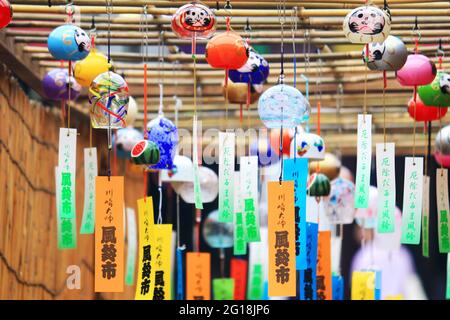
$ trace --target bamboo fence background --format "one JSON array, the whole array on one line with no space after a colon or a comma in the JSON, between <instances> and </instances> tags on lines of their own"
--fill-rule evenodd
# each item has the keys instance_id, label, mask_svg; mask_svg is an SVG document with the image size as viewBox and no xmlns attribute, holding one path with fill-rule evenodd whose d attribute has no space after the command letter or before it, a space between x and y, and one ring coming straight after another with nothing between
<instances>
[{"instance_id":1,"label":"bamboo fence background","mask_svg":"<svg viewBox=\"0 0 450 320\"><path fill-rule=\"evenodd\" d=\"M125 286L124 294L94 294L94 253L93 235L77 235L77 248L73 250L57 250L54 169L58 160L58 128L61 124L59 108L45 108L41 105L30 100L11 73L4 65L0 65L0 115L2 122L0 129L0 204L0 300L9 299L128 299L134 298L134 287ZM83 148L89 147L89 121L82 122L74 116L72 122L72 127L78 128L79 135L77 141L77 205L77 232L80 228L83 207L84 187ZM143 189L141 176L127 170L125 195L126 206L136 208L135 200ZM81 290L69 290L66 286L67 270L68 265L78 265L81 270ZM106 155L102 137L97 131L92 144L98 148L100 161L105 163ZM124 172L124 162L119 162L119 174Z\"/></svg>"}]
</instances>

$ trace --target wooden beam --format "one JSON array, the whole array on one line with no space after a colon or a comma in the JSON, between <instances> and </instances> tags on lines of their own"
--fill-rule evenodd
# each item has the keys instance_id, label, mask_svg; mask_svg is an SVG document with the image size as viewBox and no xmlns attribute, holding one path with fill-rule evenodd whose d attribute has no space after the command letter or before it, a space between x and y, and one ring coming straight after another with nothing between
<instances>
[{"instance_id":1,"label":"wooden beam","mask_svg":"<svg viewBox=\"0 0 450 320\"><path fill-rule=\"evenodd\" d=\"M7 65L14 75L25 83L36 92L43 97L42 80L43 73L38 64L32 61L29 53L23 52L23 46L15 44L13 38L7 37L5 28L4 30L0 30L0 61Z\"/></svg>"}]
</instances>

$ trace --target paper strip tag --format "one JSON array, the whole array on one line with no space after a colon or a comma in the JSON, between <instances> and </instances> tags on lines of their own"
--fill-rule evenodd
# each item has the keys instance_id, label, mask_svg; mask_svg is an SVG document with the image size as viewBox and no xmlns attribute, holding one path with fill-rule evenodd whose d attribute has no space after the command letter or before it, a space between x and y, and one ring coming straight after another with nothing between
<instances>
[{"instance_id":1,"label":"paper strip tag","mask_svg":"<svg viewBox=\"0 0 450 320\"><path fill-rule=\"evenodd\" d=\"M245 234L247 242L258 242L261 240L260 233L260 222L258 200L258 156L252 156L248 157L240 157L240 193L242 197L242 201L244 220Z\"/></svg>"},{"instance_id":2,"label":"paper strip tag","mask_svg":"<svg viewBox=\"0 0 450 320\"><path fill-rule=\"evenodd\" d=\"M55 167L55 182L57 218L57 229L58 249L69 249L76 248L76 218L63 218L61 215L61 174L59 170L59 167Z\"/></svg>"},{"instance_id":3,"label":"paper strip tag","mask_svg":"<svg viewBox=\"0 0 450 320\"><path fill-rule=\"evenodd\" d=\"M127 236L127 252L126 267L125 284L131 287L134 283L134 279L136 261L137 247L137 228L135 212L133 208L126 208L126 216L127 224L126 222Z\"/></svg>"},{"instance_id":4,"label":"paper strip tag","mask_svg":"<svg viewBox=\"0 0 450 320\"><path fill-rule=\"evenodd\" d=\"M294 181L295 197L295 220L296 228L295 226L296 244L296 270L302 270L306 269L306 203L308 167L308 159L302 158L298 158L296 159L288 159L284 160L284 167L283 176L285 180Z\"/></svg>"},{"instance_id":5,"label":"paper strip tag","mask_svg":"<svg viewBox=\"0 0 450 320\"><path fill-rule=\"evenodd\" d=\"M405 162L403 207L401 244L420 244L421 222L422 203L423 189L423 157L406 157Z\"/></svg>"},{"instance_id":6,"label":"paper strip tag","mask_svg":"<svg viewBox=\"0 0 450 320\"><path fill-rule=\"evenodd\" d=\"M240 190L240 172L234 172L234 177L233 181L234 185L234 205L233 207L234 213L232 216L234 228L234 242L233 251L234 255L244 255L247 253L246 236L245 231L244 216L242 212L243 207L242 204L242 200Z\"/></svg>"},{"instance_id":7,"label":"paper strip tag","mask_svg":"<svg viewBox=\"0 0 450 320\"><path fill-rule=\"evenodd\" d=\"M233 222L234 190L234 180L235 158L235 133L229 132L219 132L219 222Z\"/></svg>"},{"instance_id":8,"label":"paper strip tag","mask_svg":"<svg viewBox=\"0 0 450 320\"><path fill-rule=\"evenodd\" d=\"M249 286L248 293L247 295L249 300L261 300L263 299L264 291L263 270L263 266L261 263L257 263L250 266Z\"/></svg>"},{"instance_id":9,"label":"paper strip tag","mask_svg":"<svg viewBox=\"0 0 450 320\"><path fill-rule=\"evenodd\" d=\"M245 300L246 295L247 279L247 261L242 259L231 258L230 276L234 279L234 300Z\"/></svg>"},{"instance_id":10,"label":"paper strip tag","mask_svg":"<svg viewBox=\"0 0 450 320\"><path fill-rule=\"evenodd\" d=\"M98 176L96 179L96 210L95 233L95 292L123 292L124 284L124 234L123 225L124 221L123 217L124 211L124 178L120 176L112 176L109 178L105 176Z\"/></svg>"},{"instance_id":11,"label":"paper strip tag","mask_svg":"<svg viewBox=\"0 0 450 320\"><path fill-rule=\"evenodd\" d=\"M151 300L153 296L154 286L154 248L151 247L154 242L154 229L153 231L154 222L153 201L151 196L146 198L138 199L137 203L138 205L139 240L139 254L138 275L136 285L135 300Z\"/></svg>"},{"instance_id":12,"label":"paper strip tag","mask_svg":"<svg viewBox=\"0 0 450 320\"><path fill-rule=\"evenodd\" d=\"M332 277L332 300L344 300L344 280L342 276L333 274Z\"/></svg>"},{"instance_id":13,"label":"paper strip tag","mask_svg":"<svg viewBox=\"0 0 450 320\"><path fill-rule=\"evenodd\" d=\"M203 204L201 188L200 180L199 176L198 155L198 126L197 117L198 116L194 115L193 120L193 157L192 155L193 163L194 185L194 193L195 205L196 209L203 209Z\"/></svg>"},{"instance_id":14,"label":"paper strip tag","mask_svg":"<svg viewBox=\"0 0 450 320\"><path fill-rule=\"evenodd\" d=\"M233 300L234 296L234 286L235 286L233 278L220 278L218 279L213 279L213 284L214 300Z\"/></svg>"},{"instance_id":15,"label":"paper strip tag","mask_svg":"<svg viewBox=\"0 0 450 320\"><path fill-rule=\"evenodd\" d=\"M269 283L269 290L268 294L270 297L285 296L296 296L296 278L295 255L295 220L294 197L294 181L284 181L280 184L277 180L273 182L268 182L268 217L269 261L269 273L268 277Z\"/></svg>"},{"instance_id":16,"label":"paper strip tag","mask_svg":"<svg viewBox=\"0 0 450 320\"><path fill-rule=\"evenodd\" d=\"M352 274L351 300L375 300L375 276L376 278L375 272L369 271L354 271Z\"/></svg>"},{"instance_id":17,"label":"paper strip tag","mask_svg":"<svg viewBox=\"0 0 450 320\"><path fill-rule=\"evenodd\" d=\"M307 237L306 244L307 266L305 270L300 270L300 279L299 283L300 289L300 295L299 293L300 300L317 300L316 288L317 290L316 281L317 260L318 240L318 223L313 223L307 222L306 225Z\"/></svg>"},{"instance_id":18,"label":"paper strip tag","mask_svg":"<svg viewBox=\"0 0 450 320\"><path fill-rule=\"evenodd\" d=\"M374 296L375 294L375 300L381 300L381 291L382 277L382 273L380 270L376 270L378 271L375 271L375 291Z\"/></svg>"},{"instance_id":19,"label":"paper strip tag","mask_svg":"<svg viewBox=\"0 0 450 320\"><path fill-rule=\"evenodd\" d=\"M210 268L211 270L210 259L210 253L188 252L186 255L186 300L210 300L211 298L210 285L211 277Z\"/></svg>"},{"instance_id":20,"label":"paper strip tag","mask_svg":"<svg viewBox=\"0 0 450 320\"><path fill-rule=\"evenodd\" d=\"M172 224L157 224L153 226L154 234L154 265L154 283L153 300L171 300L171 259L172 237Z\"/></svg>"},{"instance_id":21,"label":"paper strip tag","mask_svg":"<svg viewBox=\"0 0 450 320\"><path fill-rule=\"evenodd\" d=\"M437 202L438 224L439 248L439 253L446 253L450 252L450 238L449 240L450 226L449 221L450 217L448 187L448 170L439 168L436 172L436 190Z\"/></svg>"},{"instance_id":22,"label":"paper strip tag","mask_svg":"<svg viewBox=\"0 0 450 320\"><path fill-rule=\"evenodd\" d=\"M233 178L234 184L234 193L233 200L234 198L234 203L233 207L234 213L238 213L239 212L243 213L243 202L240 183L240 172L235 170L234 175L234 180Z\"/></svg>"},{"instance_id":23,"label":"paper strip tag","mask_svg":"<svg viewBox=\"0 0 450 320\"><path fill-rule=\"evenodd\" d=\"M331 264L332 272L339 274L340 272L341 260L342 240L342 236L338 237L332 234L331 241Z\"/></svg>"},{"instance_id":24,"label":"paper strip tag","mask_svg":"<svg viewBox=\"0 0 450 320\"><path fill-rule=\"evenodd\" d=\"M424 257L429 257L429 222L430 194L430 176L424 176L423 188L423 192L422 215L422 253Z\"/></svg>"},{"instance_id":25,"label":"paper strip tag","mask_svg":"<svg viewBox=\"0 0 450 320\"><path fill-rule=\"evenodd\" d=\"M58 165L61 177L60 184L61 182L61 193L60 200L61 210L60 214L62 219L76 219L76 189L75 185L76 181L76 146L77 130L75 129L60 128L59 141L59 163Z\"/></svg>"},{"instance_id":26,"label":"paper strip tag","mask_svg":"<svg viewBox=\"0 0 450 320\"><path fill-rule=\"evenodd\" d=\"M358 127L357 150L357 168L355 190L355 208L368 208L369 200L369 191L371 167L372 145L372 116L367 114L366 115L360 114L358 116Z\"/></svg>"},{"instance_id":27,"label":"paper strip tag","mask_svg":"<svg viewBox=\"0 0 450 320\"><path fill-rule=\"evenodd\" d=\"M85 185L84 204L82 222L80 232L80 234L93 234L95 229L94 223L95 221L95 180L98 173L97 162L97 148L84 148L84 173Z\"/></svg>"},{"instance_id":28,"label":"paper strip tag","mask_svg":"<svg viewBox=\"0 0 450 320\"><path fill-rule=\"evenodd\" d=\"M247 243L245 239L244 219L242 213L239 212L233 215L234 222L233 220L234 228L234 247L233 251L234 255L245 255L247 252Z\"/></svg>"},{"instance_id":29,"label":"paper strip tag","mask_svg":"<svg viewBox=\"0 0 450 320\"><path fill-rule=\"evenodd\" d=\"M331 231L320 231L318 234L317 266L316 286L317 288L317 300L332 300L332 283L331 274L332 276L331 267Z\"/></svg>"},{"instance_id":30,"label":"paper strip tag","mask_svg":"<svg viewBox=\"0 0 450 320\"><path fill-rule=\"evenodd\" d=\"M260 231L261 237L261 242L255 242L249 243L249 276L247 296L248 300L262 300L264 297L265 291L265 281L267 278L267 267L268 254L264 254L268 252L267 242L268 238L267 228L262 226Z\"/></svg>"},{"instance_id":31,"label":"paper strip tag","mask_svg":"<svg viewBox=\"0 0 450 320\"><path fill-rule=\"evenodd\" d=\"M446 299L450 299L450 254L447 254L447 274L446 291Z\"/></svg>"},{"instance_id":32,"label":"paper strip tag","mask_svg":"<svg viewBox=\"0 0 450 320\"><path fill-rule=\"evenodd\" d=\"M184 300L184 286L183 271L184 273L183 266L183 254L184 248L177 247L176 251L177 267L177 285L176 294L177 300Z\"/></svg>"},{"instance_id":33,"label":"paper strip tag","mask_svg":"<svg viewBox=\"0 0 450 320\"><path fill-rule=\"evenodd\" d=\"M378 143L376 146L376 165L377 175L378 197L377 206L378 218L377 229L378 233L393 233L395 230L395 202L396 198L395 179L395 143Z\"/></svg>"},{"instance_id":34,"label":"paper strip tag","mask_svg":"<svg viewBox=\"0 0 450 320\"><path fill-rule=\"evenodd\" d=\"M397 294L399 295L389 295L385 296L384 300L404 300L404 298L402 294Z\"/></svg>"}]
</instances>

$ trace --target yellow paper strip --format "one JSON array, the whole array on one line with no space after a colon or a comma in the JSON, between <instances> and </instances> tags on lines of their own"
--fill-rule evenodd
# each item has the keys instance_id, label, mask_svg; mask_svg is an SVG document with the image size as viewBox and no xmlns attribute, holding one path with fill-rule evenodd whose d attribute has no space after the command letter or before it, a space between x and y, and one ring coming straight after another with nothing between
<instances>
[{"instance_id":1,"label":"yellow paper strip","mask_svg":"<svg viewBox=\"0 0 450 320\"><path fill-rule=\"evenodd\" d=\"M138 199L139 242L138 251L139 249L139 265L137 270L138 274L137 278L135 298L137 300L151 300L153 296L154 286L153 276L154 264L154 249L152 246L154 234L153 225L154 227L154 218L152 197L148 197L145 199Z\"/></svg>"},{"instance_id":2,"label":"yellow paper strip","mask_svg":"<svg viewBox=\"0 0 450 320\"><path fill-rule=\"evenodd\" d=\"M171 300L171 259L172 237L172 224L157 224L153 226L154 234L155 243L154 248L154 285L153 300Z\"/></svg>"},{"instance_id":3,"label":"yellow paper strip","mask_svg":"<svg viewBox=\"0 0 450 320\"><path fill-rule=\"evenodd\" d=\"M356 271L352 273L352 277L351 300L375 300L375 272L367 271L368 272Z\"/></svg>"}]
</instances>

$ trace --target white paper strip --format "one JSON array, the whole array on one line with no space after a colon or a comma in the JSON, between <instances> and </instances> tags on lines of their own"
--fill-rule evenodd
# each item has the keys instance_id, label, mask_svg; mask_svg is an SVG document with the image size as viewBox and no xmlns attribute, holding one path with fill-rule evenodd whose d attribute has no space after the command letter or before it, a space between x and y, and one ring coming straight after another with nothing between
<instances>
[{"instance_id":1,"label":"white paper strip","mask_svg":"<svg viewBox=\"0 0 450 320\"><path fill-rule=\"evenodd\" d=\"M82 220L80 234L94 234L95 210L95 178L98 174L97 161L97 148L84 148L84 173L85 183L84 204Z\"/></svg>"},{"instance_id":2,"label":"white paper strip","mask_svg":"<svg viewBox=\"0 0 450 320\"><path fill-rule=\"evenodd\" d=\"M260 221L259 212L258 189L258 156L252 156L248 157L240 157L240 187L239 191L242 198L242 208L244 216L244 223L246 231L247 242L256 242L260 241Z\"/></svg>"},{"instance_id":3,"label":"white paper strip","mask_svg":"<svg viewBox=\"0 0 450 320\"><path fill-rule=\"evenodd\" d=\"M423 157L406 157L405 160L404 183L403 206L401 243L406 244L420 244L421 224L422 203L423 191Z\"/></svg>"},{"instance_id":4,"label":"white paper strip","mask_svg":"<svg viewBox=\"0 0 450 320\"><path fill-rule=\"evenodd\" d=\"M355 190L355 208L368 208L371 165L372 147L372 115L367 115L359 114L358 117L357 156L357 168Z\"/></svg>"},{"instance_id":5,"label":"white paper strip","mask_svg":"<svg viewBox=\"0 0 450 320\"><path fill-rule=\"evenodd\" d=\"M440 253L446 253L450 252L450 243L449 239L450 229L450 211L449 206L448 183L448 169L437 169L436 174L436 188L438 223L439 250Z\"/></svg>"},{"instance_id":6,"label":"white paper strip","mask_svg":"<svg viewBox=\"0 0 450 320\"><path fill-rule=\"evenodd\" d=\"M235 133L229 132L219 132L219 222L233 222L234 190L234 178L235 156Z\"/></svg>"},{"instance_id":7,"label":"white paper strip","mask_svg":"<svg viewBox=\"0 0 450 320\"><path fill-rule=\"evenodd\" d=\"M135 268L137 248L137 228L135 210L132 208L126 207L127 243L127 253L126 268L125 283L131 286L134 282Z\"/></svg>"},{"instance_id":8,"label":"white paper strip","mask_svg":"<svg viewBox=\"0 0 450 320\"><path fill-rule=\"evenodd\" d=\"M377 213L377 219L378 223L377 228L378 233L393 233L395 230L395 202L396 198L395 179L395 143L378 143L376 146L376 159L377 181L378 190Z\"/></svg>"},{"instance_id":9,"label":"white paper strip","mask_svg":"<svg viewBox=\"0 0 450 320\"><path fill-rule=\"evenodd\" d=\"M72 219L76 218L76 199L75 194L76 190L75 186L76 178L76 145L77 131L76 129L60 128L59 141L59 160L58 165L61 176L60 184L61 182L61 211L60 213L62 218L68 219Z\"/></svg>"},{"instance_id":10,"label":"white paper strip","mask_svg":"<svg viewBox=\"0 0 450 320\"><path fill-rule=\"evenodd\" d=\"M424 176L423 189L422 215L422 253L424 257L429 257L429 219L430 197L430 176Z\"/></svg>"}]
</instances>

